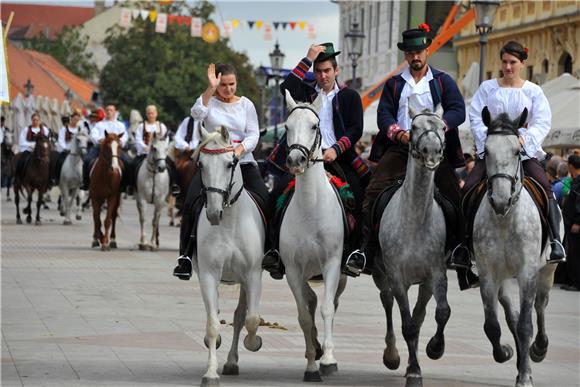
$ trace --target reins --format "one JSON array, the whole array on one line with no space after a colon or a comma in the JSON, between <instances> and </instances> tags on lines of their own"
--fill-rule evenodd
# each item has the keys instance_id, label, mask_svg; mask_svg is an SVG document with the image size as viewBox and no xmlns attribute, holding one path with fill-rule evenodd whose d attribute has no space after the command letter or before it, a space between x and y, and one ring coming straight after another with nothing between
<instances>
[{"instance_id":1,"label":"reins","mask_svg":"<svg viewBox=\"0 0 580 387\"><path fill-rule=\"evenodd\" d=\"M239 198L244 188L243 183L237 193L230 199L231 193L235 182L233 182L235 170L240 160L233 154L233 158L231 164L231 169L230 180L226 190L209 186L209 187L204 184L203 179L201 179L202 191L202 197L205 205L207 208L207 192L213 192L222 195L223 201L222 203L225 208L231 207ZM234 149L230 146L230 147L215 149L209 149L205 147L200 149L200 153L211 155L218 155L231 152L233 153ZM202 165L198 163L198 168L202 170Z\"/></svg>"},{"instance_id":2,"label":"reins","mask_svg":"<svg viewBox=\"0 0 580 387\"><path fill-rule=\"evenodd\" d=\"M443 141L435 129L426 129L420 134L416 140L413 137L413 132L411 131L410 143L411 145L411 156L415 159L422 159L421 152L419 151L420 145L419 147L421 141L427 134L431 133L435 134L439 142L442 149L444 149L445 145L445 139ZM413 117L412 122L414 122L417 117L422 116L428 116L435 117L440 120L442 119L437 114L433 113L424 112L417 115ZM440 163L440 161L432 168L436 169Z\"/></svg>"},{"instance_id":3,"label":"reins","mask_svg":"<svg viewBox=\"0 0 580 387\"><path fill-rule=\"evenodd\" d=\"M320 119L318 113L308 105L298 105L289 112L288 117L295 111L299 109L303 109L310 110L316 117L318 121L312 129L316 131L314 142L310 148L298 143L289 145L288 149L288 153L295 149L301 152L305 157L308 160L307 164L307 168L312 164L310 163L323 162L324 159L314 157L314 152L319 148L321 141L320 123Z\"/></svg>"}]
</instances>

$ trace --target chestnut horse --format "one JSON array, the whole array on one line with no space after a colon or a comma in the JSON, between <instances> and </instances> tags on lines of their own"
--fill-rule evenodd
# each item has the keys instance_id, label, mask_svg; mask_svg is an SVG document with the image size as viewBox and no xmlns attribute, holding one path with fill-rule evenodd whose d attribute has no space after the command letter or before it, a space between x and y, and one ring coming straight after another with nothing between
<instances>
[{"instance_id":1,"label":"chestnut horse","mask_svg":"<svg viewBox=\"0 0 580 387\"><path fill-rule=\"evenodd\" d=\"M180 193L176 199L176 206L180 215L189 186L197 170L196 162L192 158L193 150L185 150L173 149L173 159L176 167L176 171L179 177L179 181Z\"/></svg>"},{"instance_id":2,"label":"chestnut horse","mask_svg":"<svg viewBox=\"0 0 580 387\"><path fill-rule=\"evenodd\" d=\"M121 148L120 139L124 134L119 135L105 132L105 136L100 144L99 156L91 170L89 189L93 211L94 229L92 247L96 247L101 246L101 250L104 251L117 247L115 239L115 225L121 198L121 183L123 164L120 158ZM100 214L102 206L107 201L106 216L104 224L105 228L104 233L101 230L101 223Z\"/></svg>"},{"instance_id":3,"label":"chestnut horse","mask_svg":"<svg viewBox=\"0 0 580 387\"><path fill-rule=\"evenodd\" d=\"M19 207L20 193L22 189L26 190L28 205L23 211L27 215L26 222L31 224L32 216L31 204L34 191L38 191L37 210L35 225L41 225L40 214L40 208L42 204L42 198L48 189L50 174L50 161L51 147L49 138L42 135L38 135L36 141L34 150L30 154L22 171L17 171L20 173L14 173L15 180L14 185L15 202L17 214L17 223L22 224ZM19 161L15 160L14 167L18 165ZM21 153L15 157L22 157Z\"/></svg>"}]
</instances>

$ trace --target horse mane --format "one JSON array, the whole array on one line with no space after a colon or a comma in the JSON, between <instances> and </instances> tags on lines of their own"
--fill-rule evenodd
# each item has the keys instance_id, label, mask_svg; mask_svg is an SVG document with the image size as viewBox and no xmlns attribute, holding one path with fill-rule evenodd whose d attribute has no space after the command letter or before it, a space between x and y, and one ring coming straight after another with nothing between
<instances>
[{"instance_id":1,"label":"horse mane","mask_svg":"<svg viewBox=\"0 0 580 387\"><path fill-rule=\"evenodd\" d=\"M493 119L492 119L488 128L488 134L498 133L507 131L511 132L515 135L519 135L517 124L515 124L513 120L511 120L507 113L503 112Z\"/></svg>"},{"instance_id":2,"label":"horse mane","mask_svg":"<svg viewBox=\"0 0 580 387\"><path fill-rule=\"evenodd\" d=\"M207 137L202 141L200 143L196 149L192 157L195 160L197 160L200 152L204 147L212 141L225 148L230 146L231 144L225 141L225 140L219 131L218 132L219 127L216 127L214 132L209 133Z\"/></svg>"}]
</instances>

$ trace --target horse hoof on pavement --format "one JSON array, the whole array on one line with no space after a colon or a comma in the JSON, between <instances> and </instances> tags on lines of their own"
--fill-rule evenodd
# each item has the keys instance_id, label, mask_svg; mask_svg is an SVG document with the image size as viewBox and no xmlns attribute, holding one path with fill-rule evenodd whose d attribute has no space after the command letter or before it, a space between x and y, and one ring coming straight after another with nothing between
<instances>
[{"instance_id":1,"label":"horse hoof on pavement","mask_svg":"<svg viewBox=\"0 0 580 387\"><path fill-rule=\"evenodd\" d=\"M216 349L218 349L221 345L221 335L218 334L218 336L216 342ZM209 340L206 335L204 338L204 343L207 349L208 347L209 349Z\"/></svg>"},{"instance_id":2,"label":"horse hoof on pavement","mask_svg":"<svg viewBox=\"0 0 580 387\"><path fill-rule=\"evenodd\" d=\"M92 243L91 248L99 247L99 245L100 245L98 241L94 240Z\"/></svg>"},{"instance_id":3,"label":"horse hoof on pavement","mask_svg":"<svg viewBox=\"0 0 580 387\"><path fill-rule=\"evenodd\" d=\"M500 346L501 350L501 353L497 353L494 351L493 355L496 362L501 363L503 363L509 360L513 357L514 352L512 348L509 344L505 344Z\"/></svg>"},{"instance_id":4,"label":"horse hoof on pavement","mask_svg":"<svg viewBox=\"0 0 580 387\"><path fill-rule=\"evenodd\" d=\"M444 339L440 340L438 340L435 336L430 339L430 340L426 348L426 352L429 358L434 360L438 360L439 359L443 356L445 348L445 343Z\"/></svg>"},{"instance_id":5,"label":"horse hoof on pavement","mask_svg":"<svg viewBox=\"0 0 580 387\"><path fill-rule=\"evenodd\" d=\"M248 350L254 352L256 352L260 350L262 346L262 341L261 337L256 335L255 337L256 343L254 346L250 346L249 337L247 334L246 337L244 339L244 347Z\"/></svg>"},{"instance_id":6,"label":"horse hoof on pavement","mask_svg":"<svg viewBox=\"0 0 580 387\"><path fill-rule=\"evenodd\" d=\"M149 245L149 246L148 250L152 252L155 252L159 250L159 246L153 245Z\"/></svg>"},{"instance_id":7,"label":"horse hoof on pavement","mask_svg":"<svg viewBox=\"0 0 580 387\"><path fill-rule=\"evenodd\" d=\"M140 243L139 245L139 249L140 251L144 251L148 250L148 246L146 244Z\"/></svg>"},{"instance_id":8,"label":"horse hoof on pavement","mask_svg":"<svg viewBox=\"0 0 580 387\"><path fill-rule=\"evenodd\" d=\"M303 381L306 382L322 382L319 371L318 370L316 371L311 372L309 371L305 371Z\"/></svg>"},{"instance_id":9,"label":"horse hoof on pavement","mask_svg":"<svg viewBox=\"0 0 580 387\"><path fill-rule=\"evenodd\" d=\"M231 364L225 363L222 370L222 375L239 375L239 366L236 364Z\"/></svg>"},{"instance_id":10,"label":"horse hoof on pavement","mask_svg":"<svg viewBox=\"0 0 580 387\"><path fill-rule=\"evenodd\" d=\"M115 242L114 240L110 242L109 247L112 249L117 249L117 245L116 240Z\"/></svg>"},{"instance_id":11,"label":"horse hoof on pavement","mask_svg":"<svg viewBox=\"0 0 580 387\"><path fill-rule=\"evenodd\" d=\"M64 217L65 215L65 214L64 210L60 210L62 211L59 211L59 215Z\"/></svg>"},{"instance_id":12,"label":"horse hoof on pavement","mask_svg":"<svg viewBox=\"0 0 580 387\"><path fill-rule=\"evenodd\" d=\"M36 220L35 223L36 227L37 226L43 225L42 224L41 220Z\"/></svg>"},{"instance_id":13,"label":"horse hoof on pavement","mask_svg":"<svg viewBox=\"0 0 580 387\"><path fill-rule=\"evenodd\" d=\"M219 378L212 378L204 377L202 378L201 387L218 386L220 385Z\"/></svg>"},{"instance_id":14,"label":"horse hoof on pavement","mask_svg":"<svg viewBox=\"0 0 580 387\"><path fill-rule=\"evenodd\" d=\"M79 221L82 220L82 216L81 215L77 215L76 214L75 219Z\"/></svg>"},{"instance_id":15,"label":"horse hoof on pavement","mask_svg":"<svg viewBox=\"0 0 580 387\"><path fill-rule=\"evenodd\" d=\"M399 368L400 364L400 357L397 351L397 354L396 352L394 357L389 357L387 351L387 349L385 349L383 355L383 363L387 368L391 370L395 370Z\"/></svg>"},{"instance_id":16,"label":"horse hoof on pavement","mask_svg":"<svg viewBox=\"0 0 580 387\"><path fill-rule=\"evenodd\" d=\"M72 223L72 221L68 220L64 220L63 223L63 225L71 225Z\"/></svg>"},{"instance_id":17,"label":"horse hoof on pavement","mask_svg":"<svg viewBox=\"0 0 580 387\"><path fill-rule=\"evenodd\" d=\"M29 214L26 219L27 224L30 224L32 220L32 218Z\"/></svg>"},{"instance_id":18,"label":"horse hoof on pavement","mask_svg":"<svg viewBox=\"0 0 580 387\"><path fill-rule=\"evenodd\" d=\"M417 375L412 375L414 376L407 376L406 379L405 387L421 387L423 386L422 381L422 377Z\"/></svg>"},{"instance_id":19,"label":"horse hoof on pavement","mask_svg":"<svg viewBox=\"0 0 580 387\"><path fill-rule=\"evenodd\" d=\"M12 200L9 196L6 200L7 202L11 202Z\"/></svg>"},{"instance_id":20,"label":"horse hoof on pavement","mask_svg":"<svg viewBox=\"0 0 580 387\"><path fill-rule=\"evenodd\" d=\"M17 224L23 224L22 220L21 219L17 219L16 223L17 221Z\"/></svg>"},{"instance_id":21,"label":"horse hoof on pavement","mask_svg":"<svg viewBox=\"0 0 580 387\"><path fill-rule=\"evenodd\" d=\"M323 364L321 363L319 367L320 374L324 376L329 376L338 372L338 367L336 363L332 364Z\"/></svg>"},{"instance_id":22,"label":"horse hoof on pavement","mask_svg":"<svg viewBox=\"0 0 580 387\"><path fill-rule=\"evenodd\" d=\"M109 251L110 249L110 245L101 245L101 251Z\"/></svg>"},{"instance_id":23,"label":"horse hoof on pavement","mask_svg":"<svg viewBox=\"0 0 580 387\"><path fill-rule=\"evenodd\" d=\"M537 345L536 341L534 341L534 343L530 346L529 353L531 360L538 363L544 360L545 357L547 353L548 346L541 348Z\"/></svg>"}]
</instances>

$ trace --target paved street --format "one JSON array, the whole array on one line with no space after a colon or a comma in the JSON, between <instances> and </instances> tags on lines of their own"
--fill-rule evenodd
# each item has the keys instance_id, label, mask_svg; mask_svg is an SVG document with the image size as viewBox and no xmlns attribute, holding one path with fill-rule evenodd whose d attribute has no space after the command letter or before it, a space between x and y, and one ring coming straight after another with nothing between
<instances>
[{"instance_id":1,"label":"paved street","mask_svg":"<svg viewBox=\"0 0 580 387\"><path fill-rule=\"evenodd\" d=\"M136 249L139 231L135 201L124 200L118 227L118 250L107 252L91 249L92 221L90 212L85 212L82 221L73 221L73 226L64 226L53 202L51 210L42 212L43 226L16 225L14 204L6 202L4 192L1 200L2 314L2 386L198 386L206 368L207 352L204 346L205 314L197 281L179 281L170 275L176 255L178 228L168 226L168 218L164 215L162 219L160 252L143 252ZM452 313L446 332L446 352L442 359L433 362L425 354L425 346L435 330L434 301L430 303L420 339L420 358L425 386L514 386L516 373L515 358L504 364L496 364L491 357L491 347L483 332L483 314L478 290L459 293L454 273L450 273L449 297ZM395 322L402 367L392 372L382 365L382 352L384 347L385 319L376 288L369 277L349 281L335 320L335 354L339 364L339 373L324 379L323 386L403 386L407 351L401 332L397 308ZM303 337L297 321L294 301L286 281L275 281L264 274L261 314L265 321L278 324L286 329L259 328L264 347L258 352L251 354L240 345L240 375L221 377L222 386L300 386L305 366ZM547 312L547 322L550 345L546 360L541 364L532 363L535 386L580 386L580 294L553 289ZM230 324L237 301L238 287L223 285L220 290L222 319ZM225 362L233 328L225 323L221 332L224 343L218 352L220 367ZM513 339L503 323L504 341L513 344ZM317 312L319 332L322 332L321 317Z\"/></svg>"}]
</instances>

